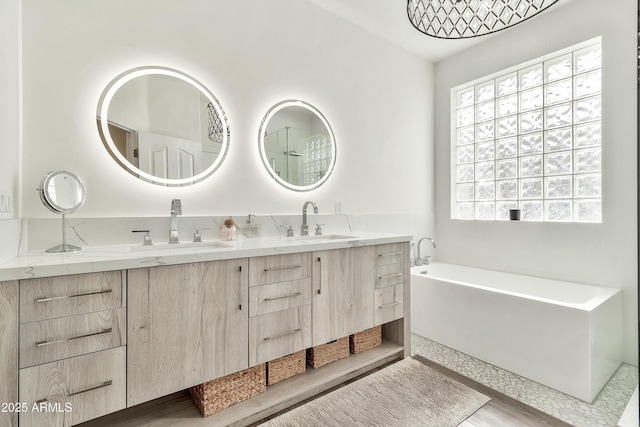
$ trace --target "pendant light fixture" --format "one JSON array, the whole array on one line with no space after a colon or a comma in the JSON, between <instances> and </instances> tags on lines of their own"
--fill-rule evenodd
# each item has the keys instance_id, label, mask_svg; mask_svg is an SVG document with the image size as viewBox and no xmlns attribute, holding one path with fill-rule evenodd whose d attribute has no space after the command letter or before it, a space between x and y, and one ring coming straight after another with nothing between
<instances>
[{"instance_id":1,"label":"pendant light fixture","mask_svg":"<svg viewBox=\"0 0 640 427\"><path fill-rule=\"evenodd\" d=\"M433 37L447 39L457 39L475 37L499 31L524 21L536 15L560 0L408 0L407 10L409 19L414 27L423 33Z\"/></svg>"},{"instance_id":2,"label":"pendant light fixture","mask_svg":"<svg viewBox=\"0 0 640 427\"><path fill-rule=\"evenodd\" d=\"M223 133L224 131L222 122L215 109L213 103L210 102L207 106L208 112L208 135L209 139L217 143L222 143L223 139Z\"/></svg>"}]
</instances>

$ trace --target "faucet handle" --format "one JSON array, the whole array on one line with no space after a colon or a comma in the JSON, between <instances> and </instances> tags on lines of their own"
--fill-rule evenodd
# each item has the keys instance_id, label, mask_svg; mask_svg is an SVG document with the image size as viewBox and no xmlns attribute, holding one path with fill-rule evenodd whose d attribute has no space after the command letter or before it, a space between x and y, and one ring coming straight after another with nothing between
<instances>
[{"instance_id":1,"label":"faucet handle","mask_svg":"<svg viewBox=\"0 0 640 427\"><path fill-rule=\"evenodd\" d=\"M179 199L172 199L171 206L171 213L177 215L182 215L182 211L181 200Z\"/></svg>"},{"instance_id":2,"label":"faucet handle","mask_svg":"<svg viewBox=\"0 0 640 427\"><path fill-rule=\"evenodd\" d=\"M143 246L153 245L152 238L152 237L150 234L150 230L132 230L132 233L146 233L144 237Z\"/></svg>"},{"instance_id":3,"label":"faucet handle","mask_svg":"<svg viewBox=\"0 0 640 427\"><path fill-rule=\"evenodd\" d=\"M202 242L202 238L201 231L209 230L212 228L208 227L206 227L204 228L194 229L193 242L196 243L200 243Z\"/></svg>"},{"instance_id":4,"label":"faucet handle","mask_svg":"<svg viewBox=\"0 0 640 427\"><path fill-rule=\"evenodd\" d=\"M316 235L322 235L323 233L321 226L326 225L324 224L316 224L315 236Z\"/></svg>"}]
</instances>

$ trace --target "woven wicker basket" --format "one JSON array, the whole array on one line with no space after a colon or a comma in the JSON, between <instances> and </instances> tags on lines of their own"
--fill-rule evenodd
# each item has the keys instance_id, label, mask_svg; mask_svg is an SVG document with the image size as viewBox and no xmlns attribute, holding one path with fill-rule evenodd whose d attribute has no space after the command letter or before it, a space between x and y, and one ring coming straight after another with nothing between
<instances>
[{"instance_id":1,"label":"woven wicker basket","mask_svg":"<svg viewBox=\"0 0 640 427\"><path fill-rule=\"evenodd\" d=\"M272 385L296 375L304 373L306 370L306 352L304 350L267 362L267 385Z\"/></svg>"},{"instance_id":2,"label":"woven wicker basket","mask_svg":"<svg viewBox=\"0 0 640 427\"><path fill-rule=\"evenodd\" d=\"M314 368L316 368L349 356L349 337L344 337L332 342L307 349L307 364Z\"/></svg>"},{"instance_id":3,"label":"woven wicker basket","mask_svg":"<svg viewBox=\"0 0 640 427\"><path fill-rule=\"evenodd\" d=\"M351 354L356 354L370 349L375 347L381 345L382 341L381 334L381 325L370 329L350 335L349 340L349 346Z\"/></svg>"},{"instance_id":4,"label":"woven wicker basket","mask_svg":"<svg viewBox=\"0 0 640 427\"><path fill-rule=\"evenodd\" d=\"M266 368L265 364L261 364L236 373L225 376L196 386L188 389L194 401L204 416L209 416L230 406L250 398L266 390Z\"/></svg>"}]
</instances>

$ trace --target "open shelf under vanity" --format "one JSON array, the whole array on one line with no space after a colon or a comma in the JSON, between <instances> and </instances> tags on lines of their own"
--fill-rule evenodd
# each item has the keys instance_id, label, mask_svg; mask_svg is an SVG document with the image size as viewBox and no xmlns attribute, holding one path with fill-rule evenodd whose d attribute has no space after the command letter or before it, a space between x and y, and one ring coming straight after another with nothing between
<instances>
[{"instance_id":1,"label":"open shelf under vanity","mask_svg":"<svg viewBox=\"0 0 640 427\"><path fill-rule=\"evenodd\" d=\"M315 369L308 367L304 373L267 387L266 391L252 398L239 403L208 417L203 417L186 390L176 393L84 423L83 427L128 427L143 426L147 427L210 426L244 426L260 420L385 364L405 357L405 348L401 345L384 339L380 346Z\"/></svg>"}]
</instances>

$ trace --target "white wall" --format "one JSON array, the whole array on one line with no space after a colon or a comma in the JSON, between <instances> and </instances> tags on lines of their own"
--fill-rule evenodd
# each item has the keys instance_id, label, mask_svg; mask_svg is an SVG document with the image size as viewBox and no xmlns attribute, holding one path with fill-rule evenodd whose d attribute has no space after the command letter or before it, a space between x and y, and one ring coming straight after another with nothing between
<instances>
[{"instance_id":1,"label":"white wall","mask_svg":"<svg viewBox=\"0 0 640 427\"><path fill-rule=\"evenodd\" d=\"M12 208L10 213L0 211L0 219L16 218L18 214L16 207L20 205L17 203L19 174L20 120L20 103L19 99L20 83L20 0L9 0L0 2L0 61L1 65L0 70L0 117L0 173L0 195L9 195L13 198Z\"/></svg>"},{"instance_id":2,"label":"white wall","mask_svg":"<svg viewBox=\"0 0 640 427\"><path fill-rule=\"evenodd\" d=\"M341 199L346 213L412 213L422 217L421 233L433 214L433 188L428 166L433 160L433 66L428 62L338 18L307 1L293 0L211 1L189 0L115 0L98 2L82 0L23 0L24 30L24 216L30 218L52 218L32 190L47 171L65 168L77 174L87 184L87 202L75 217L168 216L171 198L182 198L183 215L274 214L299 214L305 200L314 200L322 213L333 213L335 200ZM101 92L110 80L125 70L144 65L159 65L182 70L207 86L220 101L228 117L231 130L231 144L226 161L212 177L193 186L181 188L160 187L137 180L114 163L102 145L95 124L96 107ZM308 193L289 192L270 179L259 158L257 136L262 117L274 103L295 97L311 103L325 115L333 128L337 143L337 164L330 180L320 188Z\"/></svg>"},{"instance_id":3,"label":"white wall","mask_svg":"<svg viewBox=\"0 0 640 427\"><path fill-rule=\"evenodd\" d=\"M20 174L20 42L20 0L8 0L0 2L0 65L0 130L0 235L5 245L0 245L0 261L16 255L20 230L19 211L20 203L19 196Z\"/></svg>"},{"instance_id":4,"label":"white wall","mask_svg":"<svg viewBox=\"0 0 640 427\"><path fill-rule=\"evenodd\" d=\"M637 178L636 155L637 151L636 52L637 3L633 0L580 0L562 7L554 6L546 13L466 51L436 64L436 192L437 256L439 261L482 267L624 289L624 336L626 345L623 360L637 365ZM451 220L450 203L450 88L589 39L602 35L603 63L602 72L603 122L603 224L581 224L490 222Z\"/></svg>"}]
</instances>

